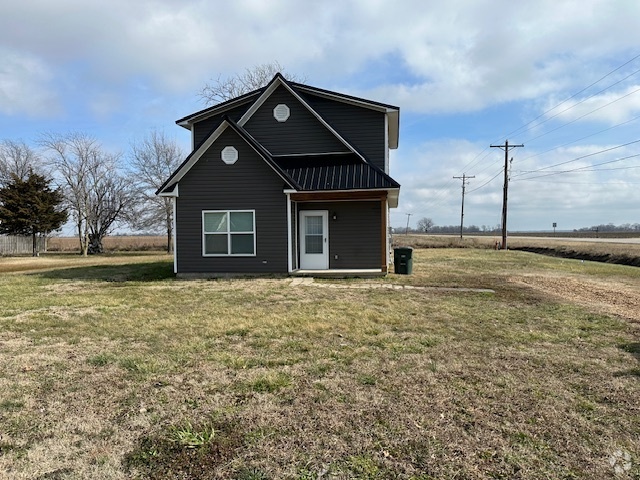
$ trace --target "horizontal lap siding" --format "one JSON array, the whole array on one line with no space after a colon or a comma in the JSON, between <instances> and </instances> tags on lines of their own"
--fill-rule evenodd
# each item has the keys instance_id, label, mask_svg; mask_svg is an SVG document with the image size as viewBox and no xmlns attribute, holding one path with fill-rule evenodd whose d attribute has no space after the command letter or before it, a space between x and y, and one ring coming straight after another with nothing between
<instances>
[{"instance_id":1,"label":"horizontal lap siding","mask_svg":"<svg viewBox=\"0 0 640 480\"><path fill-rule=\"evenodd\" d=\"M194 124L194 147L200 145L210 134L214 129L218 127L222 119L225 115L235 122L239 120L249 107L251 105L247 103L238 107L225 111Z\"/></svg>"},{"instance_id":2,"label":"horizontal lap siding","mask_svg":"<svg viewBox=\"0 0 640 480\"><path fill-rule=\"evenodd\" d=\"M353 145L372 163L384 171L385 167L385 113L311 95L305 94L304 98L311 107L315 110L348 142Z\"/></svg>"},{"instance_id":3,"label":"horizontal lap siding","mask_svg":"<svg viewBox=\"0 0 640 480\"><path fill-rule=\"evenodd\" d=\"M298 203L298 212L305 210L327 210L329 214L329 269L372 269L381 267L381 203L379 199L374 201L317 203L313 202ZM334 212L337 218L333 220ZM337 254L339 259L334 259Z\"/></svg>"},{"instance_id":4,"label":"horizontal lap siding","mask_svg":"<svg viewBox=\"0 0 640 480\"><path fill-rule=\"evenodd\" d=\"M274 155L305 154L335 152L349 152L348 148L302 104L282 86L277 88L269 98L265 101L244 126L251 135ZM286 104L290 110L290 116L286 122L278 122L273 115L273 110L279 104Z\"/></svg>"},{"instance_id":5,"label":"horizontal lap siding","mask_svg":"<svg viewBox=\"0 0 640 480\"><path fill-rule=\"evenodd\" d=\"M234 132L228 128L180 181L177 202L176 227L177 243L176 248L178 273L262 273L287 272L287 242L286 197L283 193L284 181ZM202 257L202 210L242 210L255 210L256 228L256 257ZM221 161L221 150L226 146L233 146L238 150L239 158L235 164L227 165Z\"/></svg>"}]
</instances>

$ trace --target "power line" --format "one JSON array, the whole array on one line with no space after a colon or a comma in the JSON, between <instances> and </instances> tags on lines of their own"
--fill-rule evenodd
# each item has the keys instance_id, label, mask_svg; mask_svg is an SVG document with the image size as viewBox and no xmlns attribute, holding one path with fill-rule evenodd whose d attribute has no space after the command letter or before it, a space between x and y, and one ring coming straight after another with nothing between
<instances>
[{"instance_id":1,"label":"power line","mask_svg":"<svg viewBox=\"0 0 640 480\"><path fill-rule=\"evenodd\" d=\"M521 176L540 172L552 168L568 164L603 153L604 153L640 142L640 139L605 149L575 158L571 160L566 161L540 168L535 170L523 172L517 175L514 175L514 179Z\"/></svg>"},{"instance_id":2,"label":"power line","mask_svg":"<svg viewBox=\"0 0 640 480\"><path fill-rule=\"evenodd\" d=\"M631 158L640 157L640 153L628 156L592 165L585 166L567 170L552 172L545 173L545 174L527 178L514 178L514 181L524 181L556 175L561 174L569 173L578 172L582 173L592 171L599 171L597 170L588 170L595 167L605 165L622 161L627 160ZM605 171L607 169L601 169L601 171Z\"/></svg>"},{"instance_id":3,"label":"power line","mask_svg":"<svg viewBox=\"0 0 640 480\"><path fill-rule=\"evenodd\" d=\"M585 136L570 142L555 146L549 149L529 156L522 159L524 161L531 159L558 149L578 142L586 139L600 134L627 124L639 119L640 119L640 115L631 119L612 126L594 133Z\"/></svg>"},{"instance_id":4,"label":"power line","mask_svg":"<svg viewBox=\"0 0 640 480\"><path fill-rule=\"evenodd\" d=\"M528 142L532 142L547 135L567 126L572 124L594 113L623 99L640 91L640 88L638 88L608 103L597 108L578 117L573 120L559 126L535 137L528 139Z\"/></svg>"},{"instance_id":5,"label":"power line","mask_svg":"<svg viewBox=\"0 0 640 480\"><path fill-rule=\"evenodd\" d=\"M575 93L558 104L542 113L532 120L504 136L508 137L518 133L533 123L537 120L543 117L554 110L597 84L614 73L635 60L640 58L640 53L608 73L599 79ZM636 71L634 74L638 72ZM530 142L531 140L527 141Z\"/></svg>"},{"instance_id":6,"label":"power line","mask_svg":"<svg viewBox=\"0 0 640 480\"><path fill-rule=\"evenodd\" d=\"M469 194L475 192L479 190L490 183L501 174L502 174L503 170L501 167L500 170L489 180L480 186L466 193Z\"/></svg>"}]
</instances>

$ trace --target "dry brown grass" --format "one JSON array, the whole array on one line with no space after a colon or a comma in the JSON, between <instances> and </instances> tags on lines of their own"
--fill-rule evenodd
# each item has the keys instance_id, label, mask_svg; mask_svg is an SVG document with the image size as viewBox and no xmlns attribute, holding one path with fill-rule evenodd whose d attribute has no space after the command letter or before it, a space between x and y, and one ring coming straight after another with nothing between
<instances>
[{"instance_id":1,"label":"dry brown grass","mask_svg":"<svg viewBox=\"0 0 640 480\"><path fill-rule=\"evenodd\" d=\"M291 287L288 279L181 281L173 279L170 260L137 256L120 265L82 266L0 277L0 476L11 479L160 478L312 479L548 478L627 479L640 477L639 345L638 324L596 305L582 304L559 291L552 295L521 279L567 279L581 284L640 291L639 269L486 250L433 249L415 251L414 274L378 280L420 286L493 287L495 295L450 291ZM361 280L334 281L359 287Z\"/></svg>"},{"instance_id":2,"label":"dry brown grass","mask_svg":"<svg viewBox=\"0 0 640 480\"><path fill-rule=\"evenodd\" d=\"M103 245L107 252L142 251L161 251L166 250L166 237L162 236L108 236L104 238ZM48 252L79 252L80 250L78 238L73 237L53 237L48 240Z\"/></svg>"}]
</instances>

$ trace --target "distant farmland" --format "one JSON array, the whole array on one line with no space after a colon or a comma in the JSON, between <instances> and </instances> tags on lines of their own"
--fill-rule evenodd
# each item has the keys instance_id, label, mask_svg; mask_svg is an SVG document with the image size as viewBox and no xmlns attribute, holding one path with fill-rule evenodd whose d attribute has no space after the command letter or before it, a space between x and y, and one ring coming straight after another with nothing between
<instances>
[{"instance_id":1,"label":"distant farmland","mask_svg":"<svg viewBox=\"0 0 640 480\"><path fill-rule=\"evenodd\" d=\"M166 249L166 236L119 236L108 236L104 238L103 245L106 251L162 251ZM53 237L48 240L47 251L52 252L79 252L80 248L78 239L75 237Z\"/></svg>"}]
</instances>

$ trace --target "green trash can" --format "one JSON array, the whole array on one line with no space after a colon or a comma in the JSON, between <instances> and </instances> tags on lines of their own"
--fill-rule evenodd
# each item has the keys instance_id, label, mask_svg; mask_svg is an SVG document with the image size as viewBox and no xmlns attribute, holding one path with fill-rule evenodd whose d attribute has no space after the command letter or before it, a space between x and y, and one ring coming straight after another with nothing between
<instances>
[{"instance_id":1,"label":"green trash can","mask_svg":"<svg viewBox=\"0 0 640 480\"><path fill-rule=\"evenodd\" d=\"M394 272L397 274L403 274L407 275L412 273L412 255L413 247L398 247L394 249Z\"/></svg>"}]
</instances>

